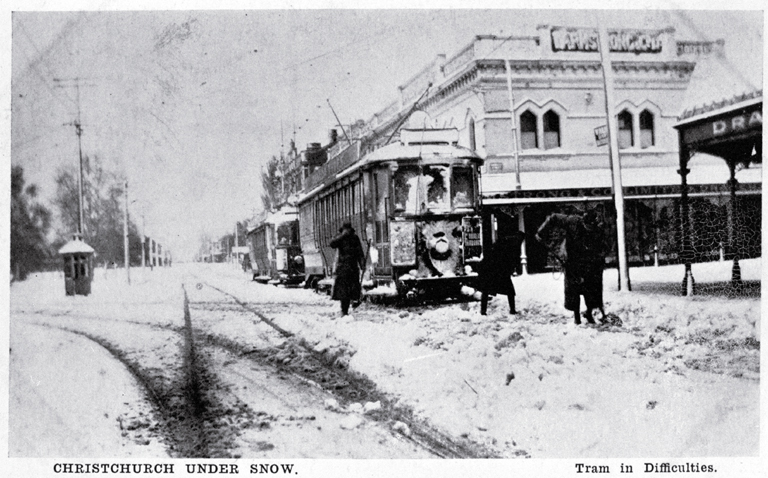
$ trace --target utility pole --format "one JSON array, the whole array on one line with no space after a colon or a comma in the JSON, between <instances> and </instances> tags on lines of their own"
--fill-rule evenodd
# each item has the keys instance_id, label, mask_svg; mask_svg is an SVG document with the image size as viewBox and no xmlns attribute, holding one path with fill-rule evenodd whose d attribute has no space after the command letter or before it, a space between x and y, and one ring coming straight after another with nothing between
<instances>
[{"instance_id":1,"label":"utility pole","mask_svg":"<svg viewBox=\"0 0 768 478\"><path fill-rule=\"evenodd\" d=\"M124 219L123 223L124 227L124 262L126 273L127 282L130 286L130 278L129 255L129 249L128 226L128 181L126 180L124 184L124 205L125 209L124 214Z\"/></svg>"},{"instance_id":2,"label":"utility pole","mask_svg":"<svg viewBox=\"0 0 768 478\"><path fill-rule=\"evenodd\" d=\"M512 87L511 67L509 59L504 59L505 64L507 84L508 96L510 107L511 132L512 148L515 172L515 189L520 191L521 187L520 172L518 139L514 97Z\"/></svg>"},{"instance_id":3,"label":"utility pole","mask_svg":"<svg viewBox=\"0 0 768 478\"><path fill-rule=\"evenodd\" d=\"M77 77L70 80L54 78L57 87L61 88L74 86L76 90L76 95L77 115L76 120L72 123L67 123L67 125L74 125L78 140L79 162L78 185L78 236L83 240L84 226L83 184L83 161L81 137L82 135L80 97L80 78ZM74 85L64 84L68 81L73 81Z\"/></svg>"},{"instance_id":4,"label":"utility pole","mask_svg":"<svg viewBox=\"0 0 768 478\"><path fill-rule=\"evenodd\" d=\"M518 130L515 109L515 103L512 82L511 65L509 59L504 58L505 65L509 106L510 116L511 141L515 174L515 190L521 190L521 185L519 155ZM522 273L527 275L527 256L525 240L523 240L520 245ZM517 207L518 226L518 230L525 233L524 216L524 207Z\"/></svg>"},{"instance_id":5,"label":"utility pole","mask_svg":"<svg viewBox=\"0 0 768 478\"><path fill-rule=\"evenodd\" d=\"M141 258L142 274L144 274L145 269L146 261L145 254L146 256L145 246L146 242L145 227L145 216L143 210L143 205L142 207L142 220L141 243Z\"/></svg>"},{"instance_id":6,"label":"utility pole","mask_svg":"<svg viewBox=\"0 0 768 478\"><path fill-rule=\"evenodd\" d=\"M239 222L236 222L235 233L235 251L239 251L239 240ZM235 263L238 264L239 262L239 252L235 252Z\"/></svg>"},{"instance_id":7,"label":"utility pole","mask_svg":"<svg viewBox=\"0 0 768 478\"><path fill-rule=\"evenodd\" d=\"M612 176L612 184L616 214L617 246L619 277L619 289L627 291L631 290L629 278L629 274L626 251L624 209L624 203L621 174L621 169L618 144L618 131L614 109L616 104L613 87L614 83L612 66L610 60L609 44L607 32L600 18L598 16L598 33L600 48L600 53L604 83L606 118L608 128L609 144L609 151Z\"/></svg>"}]
</instances>

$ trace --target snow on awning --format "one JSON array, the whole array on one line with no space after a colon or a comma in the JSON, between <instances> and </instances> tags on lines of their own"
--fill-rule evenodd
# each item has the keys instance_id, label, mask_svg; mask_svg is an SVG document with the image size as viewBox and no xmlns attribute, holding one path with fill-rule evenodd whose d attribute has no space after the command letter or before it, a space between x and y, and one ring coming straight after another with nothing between
<instances>
[{"instance_id":1,"label":"snow on awning","mask_svg":"<svg viewBox=\"0 0 768 478\"><path fill-rule=\"evenodd\" d=\"M58 252L60 254L90 253L94 253L95 251L91 246L80 240L71 240L64 245Z\"/></svg>"}]
</instances>

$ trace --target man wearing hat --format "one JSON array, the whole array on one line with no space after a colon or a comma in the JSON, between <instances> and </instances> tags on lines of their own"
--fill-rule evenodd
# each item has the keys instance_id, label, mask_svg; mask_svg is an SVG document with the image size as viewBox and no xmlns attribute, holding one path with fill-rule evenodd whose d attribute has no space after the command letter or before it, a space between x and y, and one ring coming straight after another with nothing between
<instances>
[{"instance_id":1,"label":"man wearing hat","mask_svg":"<svg viewBox=\"0 0 768 478\"><path fill-rule=\"evenodd\" d=\"M605 253L604 237L602 227L594 210L590 210L583 214L567 214L554 213L549 216L540 227L535 237L538 241L542 242L541 235L551 228L561 228L565 233L565 258L563 262L565 270L564 292L565 300L564 307L574 313L574 323L580 326L580 298L583 294L586 308L585 318L589 324L595 324L592 311L598 308L605 317L603 305L603 273Z\"/></svg>"},{"instance_id":2,"label":"man wearing hat","mask_svg":"<svg viewBox=\"0 0 768 478\"><path fill-rule=\"evenodd\" d=\"M359 300L361 295L360 272L365 266L365 257L360 240L350 222L345 222L339 230L340 234L329 243L331 247L338 250L338 256L335 274L336 275L332 292L332 300L340 300L342 316L348 315L350 303Z\"/></svg>"},{"instance_id":3,"label":"man wearing hat","mask_svg":"<svg viewBox=\"0 0 768 478\"><path fill-rule=\"evenodd\" d=\"M515 297L515 289L511 277L521 263L521 245L525 238L525 233L517 231L513 233L502 235L489 249L482 261L479 268L478 287L482 293L481 300L480 315L487 315L489 297L499 294L507 296L510 314L516 314Z\"/></svg>"}]
</instances>

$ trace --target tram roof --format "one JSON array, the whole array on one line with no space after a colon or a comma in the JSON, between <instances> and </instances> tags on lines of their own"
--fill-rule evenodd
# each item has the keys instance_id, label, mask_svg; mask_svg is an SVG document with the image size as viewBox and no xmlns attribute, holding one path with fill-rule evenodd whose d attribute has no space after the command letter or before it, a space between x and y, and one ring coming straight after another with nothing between
<instances>
[{"instance_id":1,"label":"tram roof","mask_svg":"<svg viewBox=\"0 0 768 478\"><path fill-rule=\"evenodd\" d=\"M298 208L291 206L284 206L279 210L268 214L252 227L247 228L246 234L250 234L266 224L280 224L296 220L298 213Z\"/></svg>"},{"instance_id":2,"label":"tram roof","mask_svg":"<svg viewBox=\"0 0 768 478\"><path fill-rule=\"evenodd\" d=\"M468 148L454 145L442 144L411 144L395 143L378 149L370 153L363 158L363 162L372 163L384 161L397 160L419 159L426 160L437 157L441 158L460 159L468 159L482 162L482 158Z\"/></svg>"},{"instance_id":3,"label":"tram roof","mask_svg":"<svg viewBox=\"0 0 768 478\"><path fill-rule=\"evenodd\" d=\"M422 142L418 139L419 130L402 130L405 135L401 135L401 141L384 146L370 152L307 192L300 195L296 203L300 204L320 191L330 184L350 174L367 166L388 161L401 161L414 160L429 164L438 164L443 163L447 160L468 160L482 165L483 159L471 149L456 145L455 140L449 139L452 132L448 130L434 130L435 135L428 137L421 136Z\"/></svg>"}]
</instances>

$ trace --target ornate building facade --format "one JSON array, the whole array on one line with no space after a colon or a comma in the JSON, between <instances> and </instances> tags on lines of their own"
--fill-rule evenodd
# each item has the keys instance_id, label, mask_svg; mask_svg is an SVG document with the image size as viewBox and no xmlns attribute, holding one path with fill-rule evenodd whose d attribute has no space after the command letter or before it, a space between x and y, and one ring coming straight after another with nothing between
<instances>
[{"instance_id":1,"label":"ornate building facade","mask_svg":"<svg viewBox=\"0 0 768 478\"><path fill-rule=\"evenodd\" d=\"M399 88L399 98L367 121L364 130L370 140L361 145L361 154L376 147L378 138L385 138L408 116L412 126L455 127L460 131L460 144L477 151L485 160L482 183L484 204L496 233L518 228L529 236L523 251L525 270L542 271L554 265L546 247L529 240L549 213L599 208L611 235L616 237L609 152L603 141L606 113L602 71L596 29L540 25L533 36L478 36L454 56L437 55L436 59ZM697 62L722 50L723 42L689 42L677 40L673 28L657 30L609 30L610 59L613 67L619 149L624 190L627 249L631 265L678 262L680 177L677 172L679 147L675 124L685 107L684 97ZM704 155L694 158L697 173L687 178L694 192L693 214L726 214L729 195L726 183L730 177L728 168L719 158ZM762 169L748 168L737 173L745 205L759 208ZM700 260L713 260L723 255L723 244L715 223L701 232ZM616 263L616 254L612 250L607 263Z\"/></svg>"}]
</instances>

